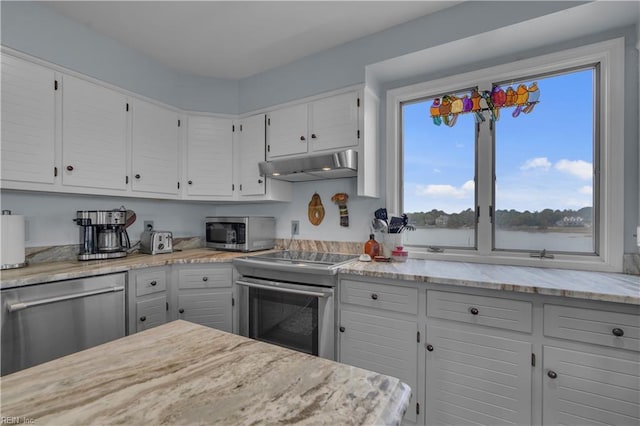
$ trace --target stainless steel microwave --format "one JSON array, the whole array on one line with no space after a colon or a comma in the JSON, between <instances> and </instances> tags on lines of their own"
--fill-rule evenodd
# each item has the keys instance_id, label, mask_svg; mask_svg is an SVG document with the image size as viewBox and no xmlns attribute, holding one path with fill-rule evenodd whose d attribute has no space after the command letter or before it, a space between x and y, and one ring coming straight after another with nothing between
<instances>
[{"instance_id":1,"label":"stainless steel microwave","mask_svg":"<svg viewBox=\"0 0 640 426\"><path fill-rule=\"evenodd\" d=\"M205 241L207 247L222 250L247 252L259 250L270 249L275 246L275 217L268 217L245 216L241 217L206 217L205 226Z\"/></svg>"}]
</instances>

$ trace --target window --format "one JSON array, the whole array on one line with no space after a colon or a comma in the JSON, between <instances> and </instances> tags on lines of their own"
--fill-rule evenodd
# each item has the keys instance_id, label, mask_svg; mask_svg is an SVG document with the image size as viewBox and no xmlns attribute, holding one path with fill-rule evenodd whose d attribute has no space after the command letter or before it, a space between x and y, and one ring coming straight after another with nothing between
<instances>
[{"instance_id":1,"label":"window","mask_svg":"<svg viewBox=\"0 0 640 426\"><path fill-rule=\"evenodd\" d=\"M404 242L414 256L484 262L620 271L622 262L622 172L622 106L613 99L622 99L623 61L621 40L616 40L389 91L387 95L389 136L387 166L390 174L387 204L392 210L406 212L417 231L405 233ZM535 88L540 100L523 107L485 108L480 119L472 112L434 117L430 112L445 99L460 99L474 92L512 94L506 89Z\"/></svg>"},{"instance_id":2,"label":"window","mask_svg":"<svg viewBox=\"0 0 640 426\"><path fill-rule=\"evenodd\" d=\"M494 143L495 169L494 195L495 217L493 223L494 249L502 249L593 254L597 252L596 244L598 229L593 219L598 207L594 199L598 186L593 174L597 167L595 154L601 149L595 134L595 100L599 96L594 83L597 79L597 68L592 66L585 69L567 71L535 79L540 91L542 100L529 115L515 117L510 113L501 115L495 124ZM512 85L520 87L521 81ZM531 80L523 82L528 86Z\"/></svg>"},{"instance_id":3,"label":"window","mask_svg":"<svg viewBox=\"0 0 640 426\"><path fill-rule=\"evenodd\" d=\"M429 116L429 110L434 98L417 101L410 101L402 104L402 140L403 162L403 211L409 214L411 223L417 227L416 231L405 235L405 244L433 247L464 247L471 248L476 246L475 182L476 132L473 115L469 114L459 115L455 127L435 126Z\"/></svg>"}]
</instances>

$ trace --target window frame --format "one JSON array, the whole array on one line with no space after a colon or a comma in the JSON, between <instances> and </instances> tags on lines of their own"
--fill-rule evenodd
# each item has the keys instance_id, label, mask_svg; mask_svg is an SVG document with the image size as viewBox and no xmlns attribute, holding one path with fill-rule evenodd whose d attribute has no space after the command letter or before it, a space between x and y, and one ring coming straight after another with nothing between
<instances>
[{"instance_id":1,"label":"window frame","mask_svg":"<svg viewBox=\"0 0 640 426\"><path fill-rule=\"evenodd\" d=\"M408 247L412 258L465 261L480 263L551 267L612 272L621 272L623 259L624 176L624 105L620 100L624 99L624 38L615 39L483 69L388 90L386 94L387 134L386 166L387 174L386 203L389 211L400 212L403 183L401 130L401 104L415 99L432 97L442 93L455 91L472 83L481 88L491 87L494 82L520 79L524 76L547 74L563 70L599 64L599 99L596 99L596 136L599 140L599 150L593 153L599 158L600 170L595 170L600 192L594 195L594 206L599 205L599 233L596 237L596 254L574 254L554 253L554 258L531 258L529 252L517 250L494 250L493 229L488 213L493 201L494 146L491 126L480 126L480 132L477 138L476 203L481 209L476 231L476 249L447 249L437 254L416 246Z\"/></svg>"}]
</instances>

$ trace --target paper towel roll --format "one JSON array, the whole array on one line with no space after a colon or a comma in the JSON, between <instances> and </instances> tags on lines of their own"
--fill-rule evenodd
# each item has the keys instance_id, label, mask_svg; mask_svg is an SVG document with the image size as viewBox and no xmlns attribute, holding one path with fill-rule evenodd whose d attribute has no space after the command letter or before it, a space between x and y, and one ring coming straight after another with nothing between
<instances>
[{"instance_id":1,"label":"paper towel roll","mask_svg":"<svg viewBox=\"0 0 640 426\"><path fill-rule=\"evenodd\" d=\"M0 216L0 237L1 241L0 262L3 269L20 266L25 263L25 239L24 216L18 215L10 215L4 214Z\"/></svg>"}]
</instances>

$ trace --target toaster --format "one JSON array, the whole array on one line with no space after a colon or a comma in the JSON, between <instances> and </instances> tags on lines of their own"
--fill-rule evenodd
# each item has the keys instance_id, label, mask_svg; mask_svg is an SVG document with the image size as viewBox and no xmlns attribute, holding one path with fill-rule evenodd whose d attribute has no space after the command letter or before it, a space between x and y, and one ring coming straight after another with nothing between
<instances>
[{"instance_id":1,"label":"toaster","mask_svg":"<svg viewBox=\"0 0 640 426\"><path fill-rule=\"evenodd\" d=\"M172 253L173 249L172 244L172 233L167 231L146 230L142 233L140 241L140 253L151 254Z\"/></svg>"}]
</instances>

